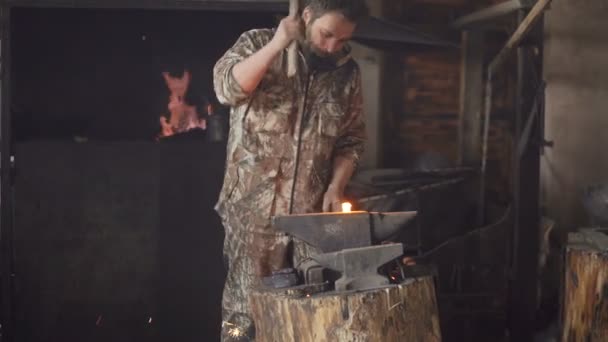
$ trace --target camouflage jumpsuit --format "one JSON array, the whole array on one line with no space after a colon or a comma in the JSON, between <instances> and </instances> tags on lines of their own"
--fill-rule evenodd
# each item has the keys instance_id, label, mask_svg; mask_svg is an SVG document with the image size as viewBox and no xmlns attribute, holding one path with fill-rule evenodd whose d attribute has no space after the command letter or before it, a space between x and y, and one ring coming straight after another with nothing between
<instances>
[{"instance_id":1,"label":"camouflage jumpsuit","mask_svg":"<svg viewBox=\"0 0 608 342\"><path fill-rule=\"evenodd\" d=\"M342 156L357 162L363 150L365 136L359 66L349 55L347 47L334 69L309 72L301 53L297 75L291 79L286 76L287 54L284 50L275 60L254 92L250 94L244 92L232 76L232 67L267 44L275 34L273 29L256 29L243 33L235 44L219 59L214 68L214 88L219 101L231 107L225 179L216 208L222 220L225 231L224 256L229 270L224 288L222 313L223 319L222 340L254 340L250 337L240 338L230 337L242 333L253 335L247 295L249 289L273 271L293 265L287 254L290 248L295 260L303 259L310 249L303 243L296 241L273 229L270 224L270 217L289 213L292 190L295 181L293 213L318 212L332 172L332 161L335 156ZM299 143L299 163L295 162ZM297 175L294 179L297 164Z\"/></svg>"}]
</instances>

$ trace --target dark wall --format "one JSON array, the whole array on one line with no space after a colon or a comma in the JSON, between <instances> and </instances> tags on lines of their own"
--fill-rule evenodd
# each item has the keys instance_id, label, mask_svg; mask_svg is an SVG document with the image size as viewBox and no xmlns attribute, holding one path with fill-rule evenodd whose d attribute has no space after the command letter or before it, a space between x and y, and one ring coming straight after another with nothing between
<instances>
[{"instance_id":1,"label":"dark wall","mask_svg":"<svg viewBox=\"0 0 608 342\"><path fill-rule=\"evenodd\" d=\"M160 72L186 65L193 70L193 90L196 95L213 98L211 70L215 62L243 31L257 27L271 27L274 23L272 13L146 10L36 9L18 8L13 10L11 19L12 59L12 106L16 138L20 140L53 139L71 140L75 136L104 140L151 140L159 130L159 116L167 111L168 94Z\"/></svg>"},{"instance_id":2,"label":"dark wall","mask_svg":"<svg viewBox=\"0 0 608 342\"><path fill-rule=\"evenodd\" d=\"M160 218L159 222L160 290L161 298L159 303L161 324L160 341L219 341L219 331L221 323L221 295L225 274L222 253L224 232L219 218L213 209L222 184L224 173L225 143L208 144L192 143L185 141L169 141L161 144L160 155Z\"/></svg>"},{"instance_id":3,"label":"dark wall","mask_svg":"<svg viewBox=\"0 0 608 342\"><path fill-rule=\"evenodd\" d=\"M224 274L221 255L223 230L213 208L222 180L224 145L193 142L133 143L88 143L84 144L39 142L18 144L16 159L15 210L15 270L18 341L216 341L220 325L220 300Z\"/></svg>"}]
</instances>

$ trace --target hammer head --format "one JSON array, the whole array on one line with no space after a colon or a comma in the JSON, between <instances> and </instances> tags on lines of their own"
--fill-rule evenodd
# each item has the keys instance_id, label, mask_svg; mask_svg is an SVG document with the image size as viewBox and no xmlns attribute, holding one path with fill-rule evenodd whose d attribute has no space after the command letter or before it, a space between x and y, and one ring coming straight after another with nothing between
<instances>
[{"instance_id":1,"label":"hammer head","mask_svg":"<svg viewBox=\"0 0 608 342\"><path fill-rule=\"evenodd\" d=\"M412 223L417 211L383 213L375 212L356 211L352 212L317 213L279 216L274 217L272 221L274 227L281 231L288 233L316 247L323 253L335 252L345 249L370 246L374 244L387 239L395 235Z\"/></svg>"}]
</instances>

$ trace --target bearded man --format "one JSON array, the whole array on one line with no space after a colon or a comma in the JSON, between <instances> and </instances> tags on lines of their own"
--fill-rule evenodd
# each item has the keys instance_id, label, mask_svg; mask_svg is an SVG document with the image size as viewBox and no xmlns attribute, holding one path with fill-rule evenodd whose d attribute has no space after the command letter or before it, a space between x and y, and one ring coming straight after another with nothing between
<instances>
[{"instance_id":1,"label":"bearded man","mask_svg":"<svg viewBox=\"0 0 608 342\"><path fill-rule=\"evenodd\" d=\"M311 254L311 247L274 229L271 225L271 216L339 210L345 187L354 172L363 150L365 131L362 109L361 77L358 65L350 56L348 43L358 23L369 14L364 0L311 0L299 15L283 18L276 29L254 29L243 33L234 45L219 59L214 68L214 87L218 101L231 107L226 169L223 185L216 208L222 220L225 231L224 258L228 268L222 303L222 340L254 340L254 329L247 298L249 290L272 272L295 266ZM287 73L287 48L294 40L298 46L297 74L291 78Z\"/></svg>"}]
</instances>

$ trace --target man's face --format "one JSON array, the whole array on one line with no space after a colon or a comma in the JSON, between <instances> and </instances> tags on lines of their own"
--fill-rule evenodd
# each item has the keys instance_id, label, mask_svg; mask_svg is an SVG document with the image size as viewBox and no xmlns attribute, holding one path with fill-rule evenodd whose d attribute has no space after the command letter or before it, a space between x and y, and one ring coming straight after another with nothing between
<instances>
[{"instance_id":1,"label":"man's face","mask_svg":"<svg viewBox=\"0 0 608 342\"><path fill-rule=\"evenodd\" d=\"M303 17L306 27L306 48L322 59L335 60L347 42L352 36L356 25L343 16L341 13L332 11L324 14L315 19L311 9L307 7L303 12Z\"/></svg>"}]
</instances>

